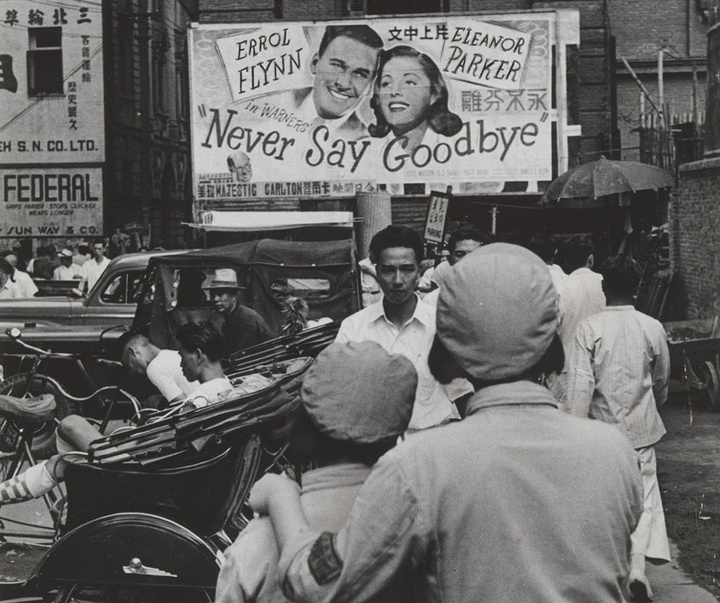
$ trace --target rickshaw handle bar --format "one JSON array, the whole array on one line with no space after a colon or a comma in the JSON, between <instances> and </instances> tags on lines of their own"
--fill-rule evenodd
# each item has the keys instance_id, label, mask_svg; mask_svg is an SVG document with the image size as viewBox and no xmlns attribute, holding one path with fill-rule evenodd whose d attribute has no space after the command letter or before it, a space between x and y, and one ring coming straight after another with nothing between
<instances>
[{"instance_id":1,"label":"rickshaw handle bar","mask_svg":"<svg viewBox=\"0 0 720 603\"><path fill-rule=\"evenodd\" d=\"M135 413L138 413L141 409L140 403L135 396L122 388L112 385L99 388L89 395L84 397L77 397L70 394L66 391L56 379L47 375L39 374L35 377L46 380L50 383L65 397L74 402L83 403L88 401L105 392L112 391L118 392L127 398L133 406Z\"/></svg>"},{"instance_id":2,"label":"rickshaw handle bar","mask_svg":"<svg viewBox=\"0 0 720 603\"><path fill-rule=\"evenodd\" d=\"M55 352L38 347L28 343L20 338L13 339L14 341L26 349L36 354L44 359L51 358L82 358L84 355L71 352ZM97 356L93 356L94 360L100 363L113 366L123 366L120 362L103 358Z\"/></svg>"}]
</instances>

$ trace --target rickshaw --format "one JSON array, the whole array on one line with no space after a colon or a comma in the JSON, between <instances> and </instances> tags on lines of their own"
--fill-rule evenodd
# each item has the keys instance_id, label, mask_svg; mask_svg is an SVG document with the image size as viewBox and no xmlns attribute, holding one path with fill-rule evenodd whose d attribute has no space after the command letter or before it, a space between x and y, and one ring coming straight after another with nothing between
<instances>
[{"instance_id":1,"label":"rickshaw","mask_svg":"<svg viewBox=\"0 0 720 603\"><path fill-rule=\"evenodd\" d=\"M360 290L354 243L352 239L316 242L263 239L151 259L145 275L144 286L132 328L147 333L159 347L174 347L174 332L178 325L190 320L208 320L212 314L212 307L203 287L216 268L233 268L241 285L240 302L260 313L268 324L277 334L283 327L283 313L289 298L301 299L308 305L308 320L328 319L338 321L360 309Z\"/></svg>"},{"instance_id":2,"label":"rickshaw","mask_svg":"<svg viewBox=\"0 0 720 603\"><path fill-rule=\"evenodd\" d=\"M314 243L262 240L153 259L147 270L133 329L147 333L159 347L175 347L175 331L184 321L208 319L213 311L202 286L217 267L233 267L243 285L242 302L257 310L277 332L282 325L284 304L290 296L306 301L309 319L330 318L330 322L278 338L236 354L228 359L224 372L239 385L247 375L258 372L273 377L273 386L181 415L173 416L99 439L91 445L87 462L68 465L65 474L67 493L64 517L59 523L58 535L25 584L0 586L0 598L36 596L55 601L211 601L224 549L249 519L243 503L257 476L281 463L289 426L299 405L299 385L314 356L334 339L340 320L359 308L360 300L352 241Z\"/></svg>"}]
</instances>

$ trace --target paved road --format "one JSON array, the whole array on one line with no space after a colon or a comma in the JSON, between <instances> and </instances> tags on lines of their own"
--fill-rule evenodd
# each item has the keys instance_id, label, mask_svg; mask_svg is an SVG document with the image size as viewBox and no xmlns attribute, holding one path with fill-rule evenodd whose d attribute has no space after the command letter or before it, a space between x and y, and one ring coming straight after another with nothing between
<instances>
[{"instance_id":1,"label":"paved road","mask_svg":"<svg viewBox=\"0 0 720 603\"><path fill-rule=\"evenodd\" d=\"M649 565L647 574L655 594L654 603L717 603L717 599L708 591L693 583L692 579L680 569L677 563L678 550L671 542L671 556L674 561L660 566Z\"/></svg>"}]
</instances>

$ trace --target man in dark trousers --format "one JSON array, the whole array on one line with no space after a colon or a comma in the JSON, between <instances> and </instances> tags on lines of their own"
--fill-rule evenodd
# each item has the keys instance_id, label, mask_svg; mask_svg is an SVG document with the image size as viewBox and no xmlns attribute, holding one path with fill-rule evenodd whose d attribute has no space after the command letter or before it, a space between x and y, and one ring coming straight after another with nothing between
<instances>
[{"instance_id":1,"label":"man in dark trousers","mask_svg":"<svg viewBox=\"0 0 720 603\"><path fill-rule=\"evenodd\" d=\"M246 348L259 344L274 337L273 333L259 313L239 303L239 291L243 288L238 285L237 274L233 269L223 268L216 270L210 283L204 286L204 289L209 291L210 299L218 316L213 318L213 322L220 316L222 334L225 339L228 356Z\"/></svg>"}]
</instances>

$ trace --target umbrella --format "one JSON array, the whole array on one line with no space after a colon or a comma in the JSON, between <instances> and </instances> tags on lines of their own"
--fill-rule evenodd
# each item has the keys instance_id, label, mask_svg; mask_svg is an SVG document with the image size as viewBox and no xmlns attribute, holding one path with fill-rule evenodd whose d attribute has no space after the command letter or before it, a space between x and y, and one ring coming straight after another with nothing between
<instances>
[{"instance_id":1,"label":"umbrella","mask_svg":"<svg viewBox=\"0 0 720 603\"><path fill-rule=\"evenodd\" d=\"M610 160L602 156L599 160L583 164L566 172L553 181L544 194L540 202L544 203L566 199L588 198L593 199L609 195L626 192L634 192L646 190L655 190L675 186L675 178L670 172L651 165L632 161L622 161Z\"/></svg>"}]
</instances>

